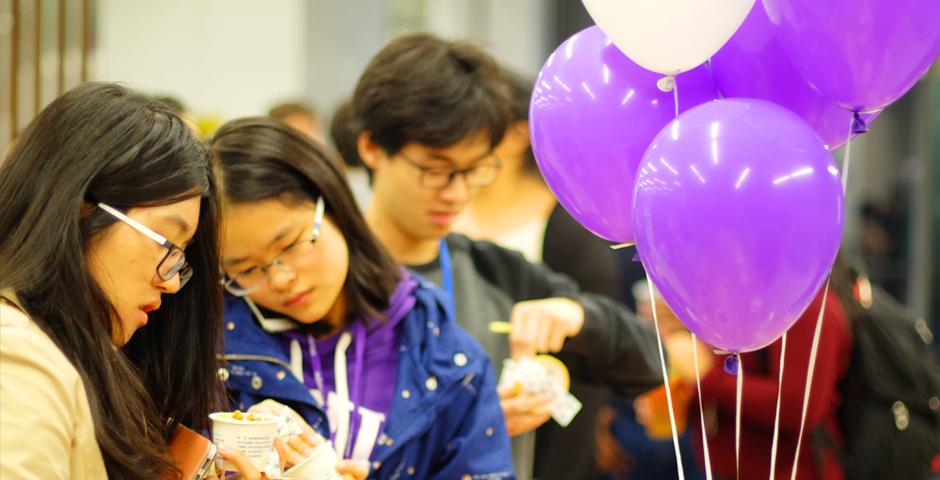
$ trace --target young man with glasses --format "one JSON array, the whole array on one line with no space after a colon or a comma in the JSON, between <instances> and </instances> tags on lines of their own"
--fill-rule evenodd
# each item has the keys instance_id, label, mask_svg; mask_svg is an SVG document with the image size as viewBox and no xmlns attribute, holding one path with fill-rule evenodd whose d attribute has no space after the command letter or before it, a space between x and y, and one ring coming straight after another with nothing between
<instances>
[{"instance_id":1,"label":"young man with glasses","mask_svg":"<svg viewBox=\"0 0 940 480\"><path fill-rule=\"evenodd\" d=\"M635 395L661 383L654 332L631 312L605 298L581 293L571 280L525 260L522 255L487 242L474 241L450 232L455 220L479 189L495 180L501 164L493 153L509 122L507 85L496 63L482 51L466 43L445 41L428 34L411 34L393 40L369 63L356 88L353 103L363 129L359 137L359 154L373 173L373 195L365 214L370 227L398 261L438 283L450 296L456 321L481 342L498 370L507 358L549 352L563 360L574 378L606 386L623 395ZM518 396L509 390L501 391L503 413L513 442L514 463L519 478L550 478L550 472L540 472L535 462L535 435L530 433L548 420L545 396ZM511 333L507 336L490 330L493 321L511 321ZM587 444L594 434L586 431L582 443Z\"/></svg>"}]
</instances>

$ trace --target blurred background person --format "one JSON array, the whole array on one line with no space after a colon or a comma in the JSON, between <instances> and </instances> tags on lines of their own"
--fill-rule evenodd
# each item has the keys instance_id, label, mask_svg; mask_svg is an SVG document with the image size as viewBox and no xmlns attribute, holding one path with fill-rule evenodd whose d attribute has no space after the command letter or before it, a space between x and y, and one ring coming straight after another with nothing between
<instances>
[{"instance_id":1,"label":"blurred background person","mask_svg":"<svg viewBox=\"0 0 940 480\"><path fill-rule=\"evenodd\" d=\"M324 124L314 107L308 103L298 100L293 100L280 103L270 108L267 115L281 121L311 138L321 143L326 143L326 137Z\"/></svg>"},{"instance_id":2,"label":"blurred background person","mask_svg":"<svg viewBox=\"0 0 940 480\"><path fill-rule=\"evenodd\" d=\"M804 392L812 342L820 309L824 309L823 320L796 478L838 480L844 477L838 451L843 444L843 435L838 416L842 399L839 386L848 369L851 356L851 333L842 302L834 290L830 289L824 304L822 290L788 331L784 373L781 385L779 376L781 339L760 350L740 355L740 366L744 371L741 417L740 478L766 478L770 472L770 457L779 385L780 399L779 440L775 473L778 478L790 478L801 422ZM706 431L713 471L718 478L736 478L735 452L736 377L725 372L720 357L709 373L703 375L701 386L706 419ZM696 441L696 450L701 460L701 428L692 428ZM820 446L813 440L823 431L833 441ZM697 425L700 417L697 408L693 408L690 424Z\"/></svg>"},{"instance_id":3,"label":"blurred background person","mask_svg":"<svg viewBox=\"0 0 940 480\"><path fill-rule=\"evenodd\" d=\"M607 480L648 480L678 477L674 446L664 385L636 398L615 398L601 414L598 423L598 462ZM692 450L690 428L697 428L697 424L689 424L688 419L689 408L697 408L695 401L695 371L691 335L656 291L655 305L660 334L668 354L670 386L685 477L692 480L705 478ZM635 281L632 289L639 316L653 324L653 308L646 280ZM699 368L703 375L711 370L714 356L705 344L697 341Z\"/></svg>"},{"instance_id":4,"label":"blurred background person","mask_svg":"<svg viewBox=\"0 0 940 480\"><path fill-rule=\"evenodd\" d=\"M183 120L186 125L190 128L197 137L201 138L205 137L195 116L188 109L183 102L176 97L168 95L158 95L153 97L153 98L167 107L171 111Z\"/></svg>"}]
</instances>

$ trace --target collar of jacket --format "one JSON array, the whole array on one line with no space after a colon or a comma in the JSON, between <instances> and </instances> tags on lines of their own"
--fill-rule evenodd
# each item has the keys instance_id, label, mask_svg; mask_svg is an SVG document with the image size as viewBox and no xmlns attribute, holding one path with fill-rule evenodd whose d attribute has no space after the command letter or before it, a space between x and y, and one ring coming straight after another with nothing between
<instances>
[{"instance_id":1,"label":"collar of jacket","mask_svg":"<svg viewBox=\"0 0 940 480\"><path fill-rule=\"evenodd\" d=\"M227 388L234 390L248 392L258 396L292 401L320 409L307 387L293 376L288 358L273 335L265 332L254 319L253 315L244 299L231 297L226 300L224 317L225 341L224 361L226 373L222 376Z\"/></svg>"},{"instance_id":2,"label":"collar of jacket","mask_svg":"<svg viewBox=\"0 0 940 480\"><path fill-rule=\"evenodd\" d=\"M20 303L15 292L9 288L4 290L0 291L0 299L5 299L10 304L14 307L23 312L25 312L25 310Z\"/></svg>"},{"instance_id":3,"label":"collar of jacket","mask_svg":"<svg viewBox=\"0 0 940 480\"><path fill-rule=\"evenodd\" d=\"M434 419L437 404L451 389L458 388L488 367L483 351L462 336L453 334L458 325L447 314L444 294L424 279L414 274L419 286L414 292L416 304L399 325L402 330L394 398L385 425L383 438L394 441L378 441L372 455L374 461L382 461L410 439L423 433ZM266 398L280 398L308 405L322 411L303 382L291 374L289 359L276 339L260 327L244 299L231 297L227 300L225 308L225 359L231 373L227 387L247 391ZM236 368L249 361L251 370ZM255 375L264 380L260 386L253 382Z\"/></svg>"}]
</instances>

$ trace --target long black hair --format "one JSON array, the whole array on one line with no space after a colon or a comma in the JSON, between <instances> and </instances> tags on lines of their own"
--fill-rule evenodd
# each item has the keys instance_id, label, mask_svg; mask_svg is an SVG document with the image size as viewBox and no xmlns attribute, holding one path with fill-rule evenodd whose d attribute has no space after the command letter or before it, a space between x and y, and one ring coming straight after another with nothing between
<instances>
[{"instance_id":1,"label":"long black hair","mask_svg":"<svg viewBox=\"0 0 940 480\"><path fill-rule=\"evenodd\" d=\"M198 429L208 429L207 415L221 399L216 356L220 338L222 300L219 267L218 199L206 150L177 115L157 101L114 84L94 83L77 87L52 102L29 124L0 169L0 290L11 289L31 318L49 335L81 374L90 404L97 438L110 478L152 479L174 474L175 468L167 455L167 439L179 421ZM200 196L201 210L195 235L185 252L195 276L175 295L164 295L162 308L150 314L150 325L141 329L120 349L113 343L116 311L91 274L85 255L93 239L117 220L93 205L101 201L121 210L170 204Z\"/></svg>"},{"instance_id":2,"label":"long black hair","mask_svg":"<svg viewBox=\"0 0 940 480\"><path fill-rule=\"evenodd\" d=\"M269 199L277 199L298 204L315 202L321 194L326 204L326 212L342 233L348 246L349 256L349 271L343 290L348 309L345 321L355 318L382 318L399 278L398 267L367 226L346 181L342 164L327 148L273 119L260 117L235 120L221 126L210 143L225 203L251 203Z\"/></svg>"}]
</instances>

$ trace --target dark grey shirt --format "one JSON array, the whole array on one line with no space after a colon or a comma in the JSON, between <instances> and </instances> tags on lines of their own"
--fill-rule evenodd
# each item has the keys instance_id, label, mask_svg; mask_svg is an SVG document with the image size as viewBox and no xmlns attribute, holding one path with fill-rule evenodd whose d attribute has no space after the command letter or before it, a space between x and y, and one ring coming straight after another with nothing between
<instances>
[{"instance_id":1,"label":"dark grey shirt","mask_svg":"<svg viewBox=\"0 0 940 480\"><path fill-rule=\"evenodd\" d=\"M577 286L570 278L553 272L544 266L529 263L521 254L488 242L471 240L462 235L452 234L446 238L450 250L456 321L481 343L498 372L510 354L507 335L489 332L489 323L495 321L508 321L513 306L520 301L555 297L575 298L585 309L585 318L581 333L566 340L563 350L558 356L569 368L572 378L586 383L606 386L618 395L635 396L662 383L655 334L649 325L624 307L604 297L580 292ZM513 439L514 460L519 479L531 478L534 458L534 435L520 435ZM409 267L440 286L442 279L439 259L428 264Z\"/></svg>"}]
</instances>

